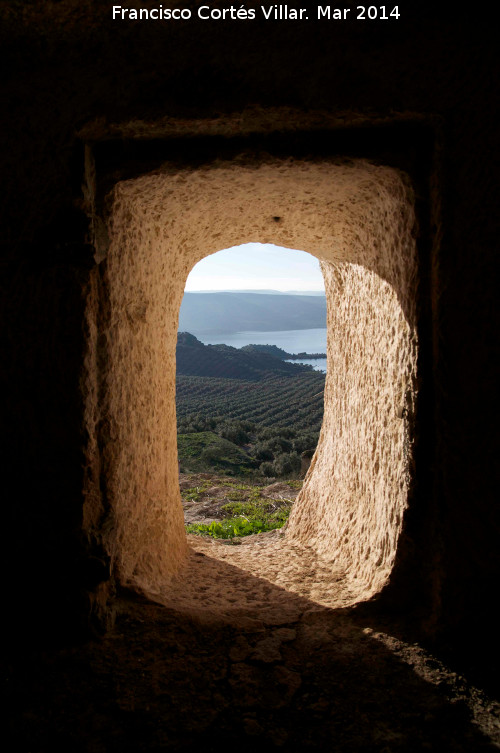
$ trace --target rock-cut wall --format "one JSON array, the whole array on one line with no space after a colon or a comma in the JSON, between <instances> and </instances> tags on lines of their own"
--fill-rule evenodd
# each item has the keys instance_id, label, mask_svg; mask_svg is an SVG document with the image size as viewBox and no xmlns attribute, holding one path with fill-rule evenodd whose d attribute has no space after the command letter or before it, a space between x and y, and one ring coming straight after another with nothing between
<instances>
[{"instance_id":1,"label":"rock-cut wall","mask_svg":"<svg viewBox=\"0 0 500 753\"><path fill-rule=\"evenodd\" d=\"M198 169L169 169L120 183L114 187L106 265L107 317L102 325L106 356L100 378L106 386L98 405L98 390L89 390L88 425L106 425L106 442L88 445L93 454L101 443L109 510L96 510L101 503L97 489L88 488L86 517L90 527L106 513L106 542L120 579L154 592L163 589L171 576L181 567L187 551L178 483L175 404L175 349L178 315L186 279L193 265L208 254L252 240L303 249L321 259L328 303L328 372L325 395L325 417L317 451L288 526L287 540L316 549L321 558L342 563L361 599L379 590L389 577L407 505L415 391L417 345L415 313L416 265L412 195L407 178L396 170L366 162L310 162L270 159L255 163L221 162Z\"/></svg>"}]
</instances>

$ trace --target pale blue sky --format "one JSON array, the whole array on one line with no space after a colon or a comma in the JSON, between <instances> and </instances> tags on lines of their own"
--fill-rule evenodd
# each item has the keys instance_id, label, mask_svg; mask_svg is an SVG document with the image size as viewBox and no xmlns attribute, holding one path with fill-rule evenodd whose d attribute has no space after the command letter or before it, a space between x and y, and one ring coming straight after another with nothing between
<instances>
[{"instance_id":1,"label":"pale blue sky","mask_svg":"<svg viewBox=\"0 0 500 753\"><path fill-rule=\"evenodd\" d=\"M271 244L249 243L220 251L203 259L191 271L186 284L186 291L213 290L263 290L324 291L323 279L318 260L311 255L299 250L288 249Z\"/></svg>"}]
</instances>

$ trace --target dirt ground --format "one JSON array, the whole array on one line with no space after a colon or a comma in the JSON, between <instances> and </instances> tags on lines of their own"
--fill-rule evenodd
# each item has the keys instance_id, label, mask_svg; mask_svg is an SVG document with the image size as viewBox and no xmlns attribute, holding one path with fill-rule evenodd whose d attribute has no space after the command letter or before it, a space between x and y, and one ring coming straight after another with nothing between
<instances>
[{"instance_id":1,"label":"dirt ground","mask_svg":"<svg viewBox=\"0 0 500 753\"><path fill-rule=\"evenodd\" d=\"M304 551L283 550L280 530L248 538L236 546L190 535L187 566L165 593L147 598L126 589L118 593L114 626L105 636L60 650L23 647L23 651L10 652L4 677L11 742L5 749L14 753L123 753L257 751L348 753L468 752L500 750L500 704L408 637L412 631L361 606L347 607L350 595L340 572L323 578L331 590L317 586L326 563L311 560L304 568ZM229 490L200 477L206 490L186 508L194 520L218 519ZM279 484L268 484L265 494L278 500L290 489ZM337 577L337 587L333 599L331 585Z\"/></svg>"},{"instance_id":2,"label":"dirt ground","mask_svg":"<svg viewBox=\"0 0 500 753\"><path fill-rule=\"evenodd\" d=\"M214 539L208 536L188 535L190 551L184 568L162 593L151 596L170 608L183 609L186 613L209 612L234 622L238 620L263 619L270 624L284 619L295 620L305 608L302 597L316 605L335 607L349 606L356 600L355 589L346 576L344 569L330 559L319 557L315 549L288 541L284 533L286 527L260 534L229 539ZM229 501L245 501L256 487L210 474L181 474L180 484L186 523L209 523L229 515L222 507ZM259 487L260 497L271 501L277 506L294 500L300 490L301 482L273 481ZM188 498L194 493L195 500Z\"/></svg>"},{"instance_id":3,"label":"dirt ground","mask_svg":"<svg viewBox=\"0 0 500 753\"><path fill-rule=\"evenodd\" d=\"M373 629L357 610L331 610L308 605L292 620L288 614L270 624L264 619L229 620L206 613L188 614L124 593L118 601L115 628L101 639L61 651L27 651L10 658L6 682L12 743L5 750L27 753L47 753L60 750L76 753L132 753L160 751L288 751L295 753L308 750L395 753L411 751L491 751L500 749L500 706L414 643L407 643L382 630Z\"/></svg>"},{"instance_id":4,"label":"dirt ground","mask_svg":"<svg viewBox=\"0 0 500 753\"><path fill-rule=\"evenodd\" d=\"M180 473L179 478L179 483L183 500L185 523L196 523L209 524L224 517L228 517L228 513L222 509L228 502L245 502L250 498L252 489L257 487L248 483L238 483L238 479L227 478L209 473ZM270 479L269 483L263 481L258 489L261 497L274 502L277 508L284 503L293 502L298 495L302 482L288 482Z\"/></svg>"}]
</instances>

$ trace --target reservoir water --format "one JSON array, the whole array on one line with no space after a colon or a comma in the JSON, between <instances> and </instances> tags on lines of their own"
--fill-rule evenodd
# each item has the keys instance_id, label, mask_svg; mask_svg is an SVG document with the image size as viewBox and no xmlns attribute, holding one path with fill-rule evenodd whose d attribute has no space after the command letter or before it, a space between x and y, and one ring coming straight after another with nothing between
<instances>
[{"instance_id":1,"label":"reservoir water","mask_svg":"<svg viewBox=\"0 0 500 753\"><path fill-rule=\"evenodd\" d=\"M275 345L289 353L295 354L300 352L313 353L326 353L327 328L275 331L253 331L233 332L199 333L193 330L190 331L204 344L225 344L237 348L250 344L264 344ZM297 363L311 364L316 370L326 372L326 358L324 359L306 359L292 362Z\"/></svg>"}]
</instances>

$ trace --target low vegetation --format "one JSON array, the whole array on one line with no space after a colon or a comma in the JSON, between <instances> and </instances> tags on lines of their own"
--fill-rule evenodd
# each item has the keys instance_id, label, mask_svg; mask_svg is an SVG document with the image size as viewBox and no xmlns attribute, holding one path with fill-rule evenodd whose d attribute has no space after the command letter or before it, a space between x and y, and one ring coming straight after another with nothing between
<instances>
[{"instance_id":1,"label":"low vegetation","mask_svg":"<svg viewBox=\"0 0 500 753\"><path fill-rule=\"evenodd\" d=\"M247 421L237 421L219 417L206 417L198 414L178 420L178 449L181 472L221 472L232 476L297 477L302 467L301 454L307 451L311 454L317 443L319 433L312 431L307 432L281 426L269 427Z\"/></svg>"},{"instance_id":2,"label":"low vegetation","mask_svg":"<svg viewBox=\"0 0 500 753\"><path fill-rule=\"evenodd\" d=\"M281 528L287 521L296 495L303 482L295 480L265 486L241 482L232 482L228 479L208 474L204 474L210 478L193 487L189 486L180 491L185 509L190 511L189 519L198 518L186 525L187 532L198 535L205 535L218 539L231 539ZM196 477L187 475L182 477L185 483ZM208 520L202 517L208 515Z\"/></svg>"},{"instance_id":3,"label":"low vegetation","mask_svg":"<svg viewBox=\"0 0 500 753\"><path fill-rule=\"evenodd\" d=\"M200 431L178 434L178 452L181 470L188 470L193 472L214 470L232 475L247 475L255 470L255 462L248 454L236 444L211 431Z\"/></svg>"}]
</instances>

